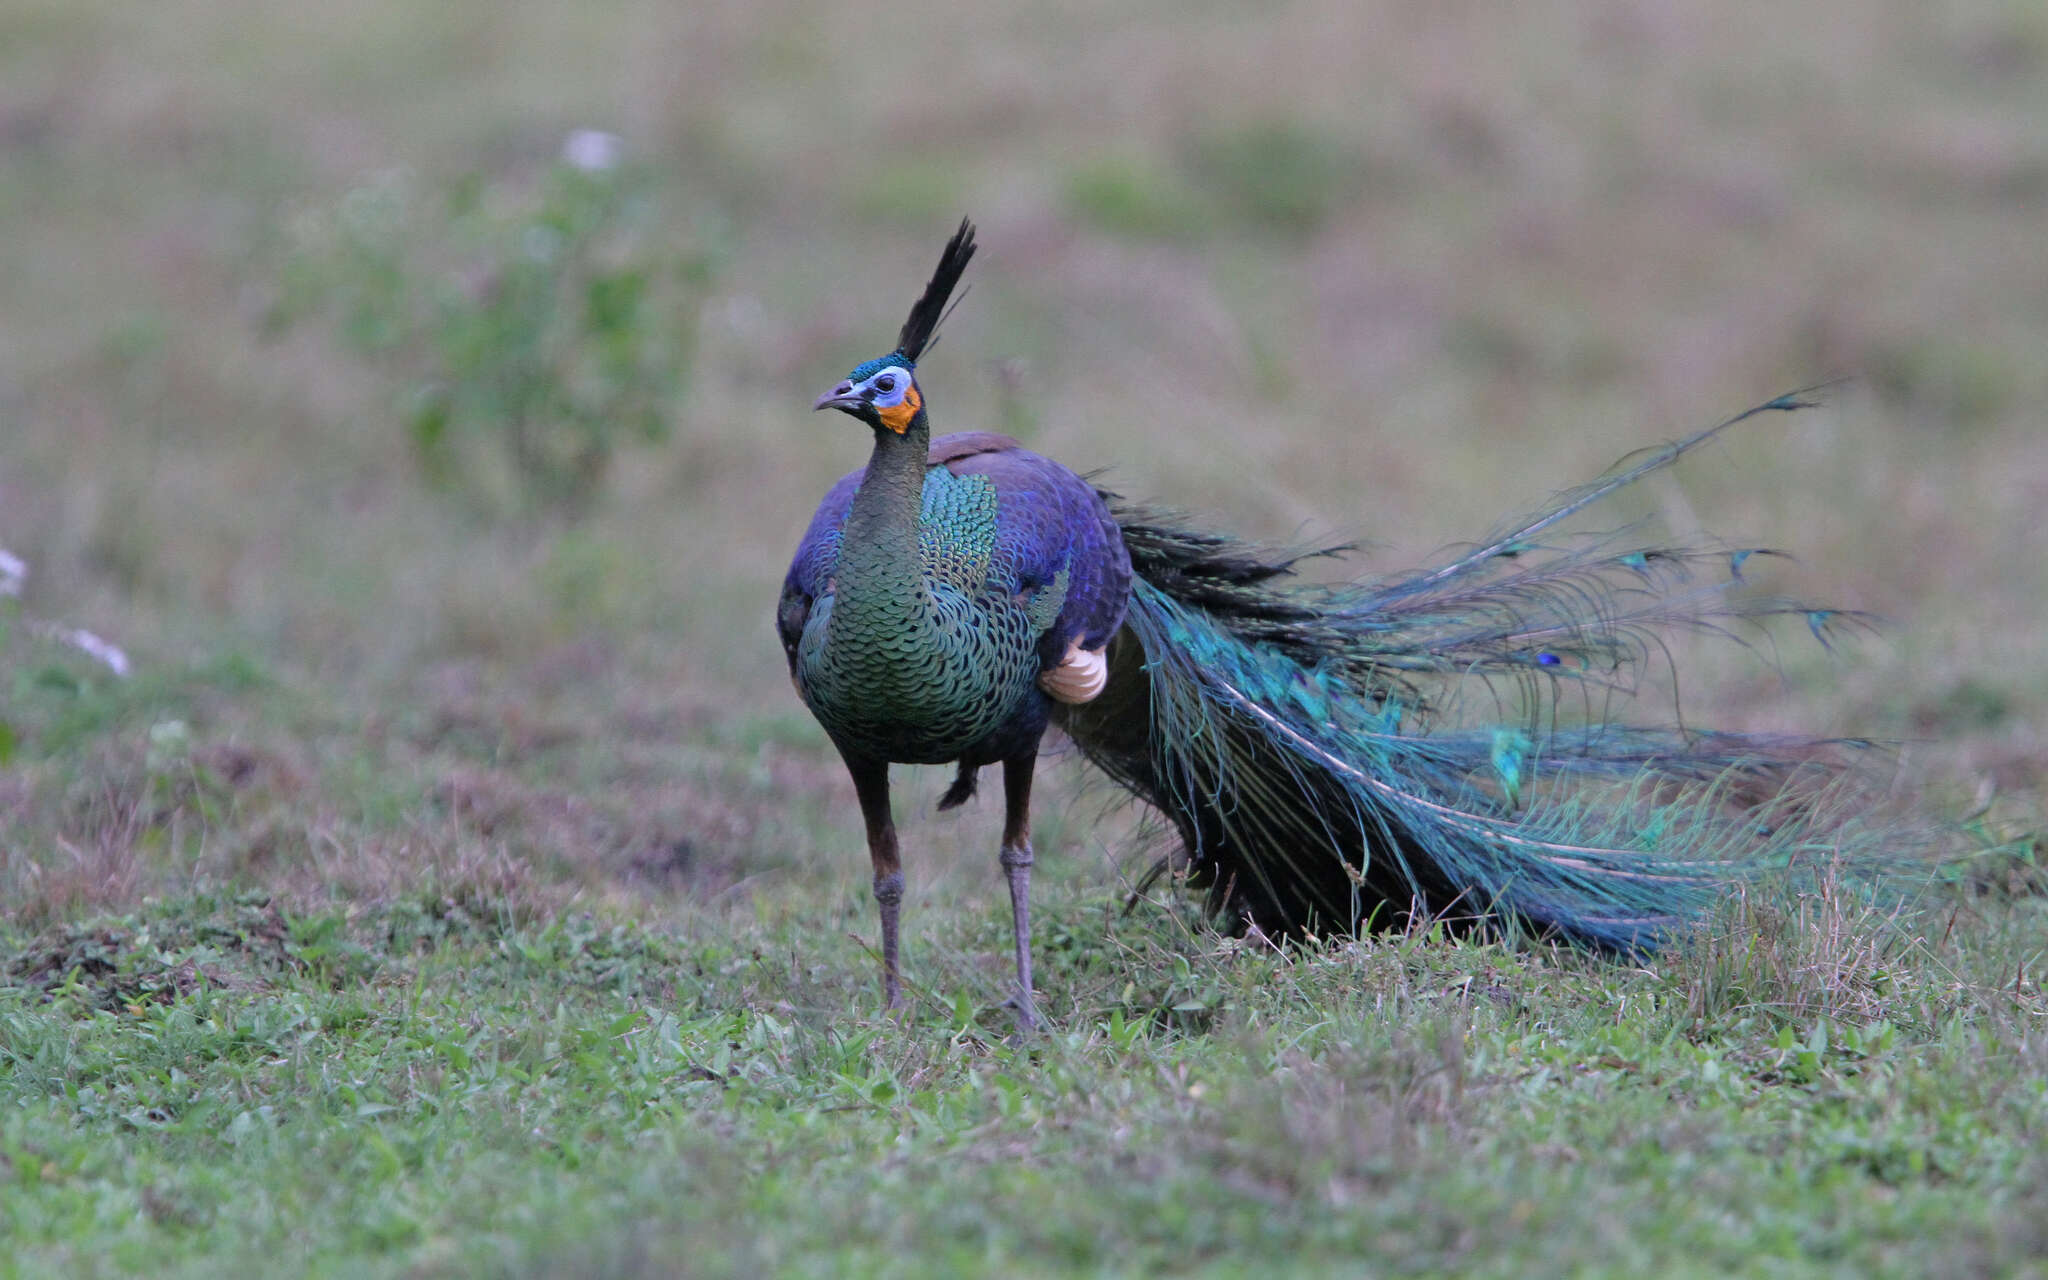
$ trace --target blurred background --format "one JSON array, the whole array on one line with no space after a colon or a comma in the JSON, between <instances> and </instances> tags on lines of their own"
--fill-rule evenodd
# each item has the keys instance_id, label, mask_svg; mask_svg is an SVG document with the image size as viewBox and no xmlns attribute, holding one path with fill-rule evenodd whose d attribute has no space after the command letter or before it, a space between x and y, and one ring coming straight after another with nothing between
<instances>
[{"instance_id":1,"label":"blurred background","mask_svg":"<svg viewBox=\"0 0 2048 1280\"><path fill-rule=\"evenodd\" d=\"M769 621L786 558L828 483L865 459L865 433L808 405L854 363L883 351L960 216L983 227L971 293L923 370L938 430L1001 429L1130 495L1163 499L1255 536L1364 538L1364 570L1396 570L1651 446L1794 387L1846 376L1825 410L1753 423L1639 494L1627 512L1796 552L1774 575L1789 591L1884 615L1882 633L1827 654L1798 634L1758 654L1687 653L1690 720L1901 738L1908 769L1971 806L2031 820L2048 776L2048 432L2048 8L2021 0L1942 3L1061 5L599 4L7 0L0 13L0 543L25 569L0 607L0 890L24 926L194 877L357 894L433 872L545 892L713 897L813 867L864 920L866 877L843 771L790 691ZM972 849L976 892L988 890L989 814L919 828L920 867ZM1111 849L1084 805L1040 845ZM78 628L123 651L127 676L80 647Z\"/></svg>"}]
</instances>

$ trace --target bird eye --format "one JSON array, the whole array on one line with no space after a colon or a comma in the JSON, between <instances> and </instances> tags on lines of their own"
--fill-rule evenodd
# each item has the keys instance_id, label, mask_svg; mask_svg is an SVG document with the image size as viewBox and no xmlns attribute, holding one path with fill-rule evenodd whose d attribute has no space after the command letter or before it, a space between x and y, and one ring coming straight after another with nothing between
<instances>
[{"instance_id":1,"label":"bird eye","mask_svg":"<svg viewBox=\"0 0 2048 1280\"><path fill-rule=\"evenodd\" d=\"M887 393L895 389L895 380L893 375L885 375L875 381L876 390Z\"/></svg>"}]
</instances>

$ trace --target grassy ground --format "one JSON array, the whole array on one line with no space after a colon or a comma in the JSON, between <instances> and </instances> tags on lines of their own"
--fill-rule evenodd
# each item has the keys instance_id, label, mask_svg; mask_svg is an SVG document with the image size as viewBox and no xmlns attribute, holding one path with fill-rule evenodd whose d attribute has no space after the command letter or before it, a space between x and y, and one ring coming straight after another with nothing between
<instances>
[{"instance_id":1,"label":"grassy ground","mask_svg":"<svg viewBox=\"0 0 2048 1280\"><path fill-rule=\"evenodd\" d=\"M938 776L905 787L911 1017L876 1018L872 915L850 786L781 674L767 618L786 555L823 486L864 456L858 430L808 414L809 397L884 344L959 213L984 224L975 288L926 373L943 428L1002 425L1056 456L1257 535L1362 534L1396 567L1649 444L1819 377L1856 376L1828 410L1751 428L1641 496L1643 513L1794 549L1786 586L1887 616L1881 638L1830 658L1788 636L1774 663L1684 651L1693 720L1893 737L1940 803L2005 836L2038 831L2048 782L2048 525L2048 363L2048 24L2031 4L1452 9L1306 4L1254 11L932 6L877 17L831 6L268 5L14 0L0 25L0 544L31 568L0 658L0 1265L20 1274L878 1272L883 1270L2007 1274L2044 1266L2048 916L2026 845L1897 924L1830 900L1737 904L1693 945L1644 968L1418 936L1285 957L1219 937L1170 897L1122 911L1147 854L1070 761L1050 768L1038 828L1044 1041L1005 1045L1006 920L990 805L935 820ZM321 323L273 324L302 227L397 170L431 202L469 173L515 204L574 127L614 129L649 167L664 237L714 252L691 381L665 444L626 451L603 503L581 522L483 519L424 484L401 425L404 388ZM32 631L29 618L88 628L129 652L126 679Z\"/></svg>"}]
</instances>

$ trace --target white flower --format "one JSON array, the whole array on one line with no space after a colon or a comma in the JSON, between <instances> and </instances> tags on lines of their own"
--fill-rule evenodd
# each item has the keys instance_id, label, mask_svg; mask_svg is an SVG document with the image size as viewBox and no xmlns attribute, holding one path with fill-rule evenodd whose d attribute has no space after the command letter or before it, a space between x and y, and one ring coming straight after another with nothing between
<instances>
[{"instance_id":1,"label":"white flower","mask_svg":"<svg viewBox=\"0 0 2048 1280\"><path fill-rule=\"evenodd\" d=\"M125 678L129 674L130 666L129 659L123 650L86 629L79 628L59 632L59 638L81 652L101 662L117 676Z\"/></svg>"},{"instance_id":2,"label":"white flower","mask_svg":"<svg viewBox=\"0 0 2048 1280\"><path fill-rule=\"evenodd\" d=\"M0 596L18 597L21 593L28 573L28 566L24 561L4 548L0 548Z\"/></svg>"},{"instance_id":3,"label":"white flower","mask_svg":"<svg viewBox=\"0 0 2048 1280\"><path fill-rule=\"evenodd\" d=\"M568 134L562 149L562 159L571 166L584 172L594 173L612 169L619 163L623 150L623 141L618 134L592 129L577 129Z\"/></svg>"}]
</instances>

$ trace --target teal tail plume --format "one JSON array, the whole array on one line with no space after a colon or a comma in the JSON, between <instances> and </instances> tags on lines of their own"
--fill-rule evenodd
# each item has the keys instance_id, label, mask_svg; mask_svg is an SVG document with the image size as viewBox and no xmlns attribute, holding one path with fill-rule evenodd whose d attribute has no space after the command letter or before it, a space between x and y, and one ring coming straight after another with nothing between
<instances>
[{"instance_id":1,"label":"teal tail plume","mask_svg":"<svg viewBox=\"0 0 2048 1280\"><path fill-rule=\"evenodd\" d=\"M1630 457L1602 478L1442 564L1401 575L1322 587L1292 579L1302 555L1272 553L1112 499L1136 573L1127 624L1112 644L1107 692L1095 702L1063 709L1064 728L1086 758L1161 811L1178 831L1189 876L1216 914L1280 937L1349 932L1427 917L1497 922L1628 954L1647 952L1700 918L1721 895L1764 874L1829 875L1891 857L1882 824L1864 820L1868 743L1632 726L1610 716L1669 632L1685 629L1742 639L1743 627L1791 615L1823 642L1868 618L1755 591L1742 577L1744 564L1768 550L1642 543L1637 529L1567 535L1564 523L1749 417L1812 406L1804 391L1781 397L1663 448Z\"/></svg>"}]
</instances>

